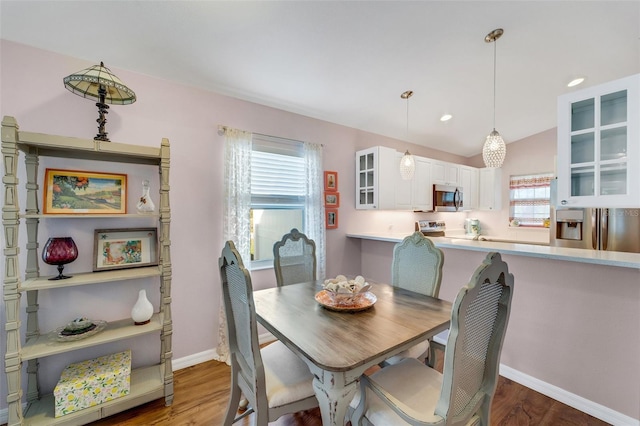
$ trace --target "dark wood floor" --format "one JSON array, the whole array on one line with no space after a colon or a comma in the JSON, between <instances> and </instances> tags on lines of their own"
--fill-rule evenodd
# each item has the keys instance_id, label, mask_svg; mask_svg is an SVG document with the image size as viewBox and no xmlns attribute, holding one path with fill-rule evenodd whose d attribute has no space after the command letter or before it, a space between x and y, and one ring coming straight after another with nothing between
<instances>
[{"instance_id":1,"label":"dark wood floor","mask_svg":"<svg viewBox=\"0 0 640 426\"><path fill-rule=\"evenodd\" d=\"M218 426L222 424L226 407L230 382L230 368L225 364L215 361L211 361L177 371L174 378L174 401L172 407L164 407L164 400L158 400L91 424L95 426L134 425L144 426L159 425L173 426L178 425L207 425ZM601 421L510 380L500 377L491 412L492 425L508 426L545 425L553 426L576 425L608 425ZM322 426L319 409L281 417L271 426ZM252 426L254 422L252 416L235 425Z\"/></svg>"}]
</instances>

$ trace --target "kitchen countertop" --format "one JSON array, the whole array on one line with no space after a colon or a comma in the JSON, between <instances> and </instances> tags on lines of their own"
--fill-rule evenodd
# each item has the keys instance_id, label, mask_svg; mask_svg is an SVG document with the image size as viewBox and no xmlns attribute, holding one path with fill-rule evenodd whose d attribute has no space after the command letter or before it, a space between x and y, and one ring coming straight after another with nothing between
<instances>
[{"instance_id":1,"label":"kitchen countertop","mask_svg":"<svg viewBox=\"0 0 640 426\"><path fill-rule=\"evenodd\" d=\"M640 253L615 252L558 247L521 243L489 241L482 241L452 236L446 237L429 237L438 248L446 248L487 252L496 251L506 254L576 262L640 269ZM405 233L365 232L363 233L348 233L346 237L397 243L401 241L410 234Z\"/></svg>"}]
</instances>

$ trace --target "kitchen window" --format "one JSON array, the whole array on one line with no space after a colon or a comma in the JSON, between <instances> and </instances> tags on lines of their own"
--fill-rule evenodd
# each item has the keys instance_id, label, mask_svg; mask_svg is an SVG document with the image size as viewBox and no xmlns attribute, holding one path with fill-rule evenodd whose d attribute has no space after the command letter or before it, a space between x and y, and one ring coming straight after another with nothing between
<instances>
[{"instance_id":1,"label":"kitchen window","mask_svg":"<svg viewBox=\"0 0 640 426\"><path fill-rule=\"evenodd\" d=\"M518 221L520 226L539 227L545 226L545 220L549 219L550 215L550 184L553 177L553 173L543 173L541 174L535 174L515 176L510 176L510 221Z\"/></svg>"}]
</instances>

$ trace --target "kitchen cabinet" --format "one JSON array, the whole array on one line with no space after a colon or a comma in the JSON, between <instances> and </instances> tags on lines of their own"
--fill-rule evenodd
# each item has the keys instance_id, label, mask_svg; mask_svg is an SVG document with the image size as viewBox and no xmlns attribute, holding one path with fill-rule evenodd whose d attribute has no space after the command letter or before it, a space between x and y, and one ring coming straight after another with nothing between
<instances>
[{"instance_id":1,"label":"kitchen cabinet","mask_svg":"<svg viewBox=\"0 0 640 426\"><path fill-rule=\"evenodd\" d=\"M415 172L412 180L403 180L399 173L397 173L395 195L395 209L400 210L427 211L433 211L433 193L430 176L431 172L431 160L423 157L414 156L415 164ZM396 167L399 171L400 160L404 154L400 152L396 152Z\"/></svg>"},{"instance_id":2,"label":"kitchen cabinet","mask_svg":"<svg viewBox=\"0 0 640 426\"><path fill-rule=\"evenodd\" d=\"M415 165L415 172L413 178L409 180L403 180L399 172L399 166L403 153L383 146L377 146L356 152L356 177L356 209L363 209L427 211L433 211L433 185L438 184L451 186L462 187L464 196L463 202L464 210L478 209L479 199L479 169L475 168L414 155Z\"/></svg>"},{"instance_id":3,"label":"kitchen cabinet","mask_svg":"<svg viewBox=\"0 0 640 426\"><path fill-rule=\"evenodd\" d=\"M432 166L432 184L439 184L451 186L460 186L460 165L457 164L434 160Z\"/></svg>"},{"instance_id":4,"label":"kitchen cabinet","mask_svg":"<svg viewBox=\"0 0 640 426\"><path fill-rule=\"evenodd\" d=\"M3 223L5 239L5 273L3 285L6 314L5 371L7 380L8 426L22 425L85 424L144 403L163 397L167 406L173 399L171 289L169 174L170 152L169 141L163 138L160 148L74 138L20 131L14 117L4 117L2 124L2 152L5 171L3 180L5 193L3 212ZM157 213L144 215L132 214L43 214L39 208L39 162L41 157L55 157L67 159L104 161L121 164L126 163L133 168L139 165L158 166L160 202ZM131 220L148 221L158 226L159 264L155 266L94 272L78 272L68 279L53 282L40 274L38 247L46 238L37 234L40 221L74 221L80 234L94 231L86 229L87 219L96 219L121 225ZM60 417L54 418L54 395L41 395L38 382L39 360L51 356L102 345L108 351L106 344L153 334L158 336L158 356L155 364L138 367L131 372L130 391L128 395ZM89 286L109 286L109 291L118 292L115 282L135 283L139 279L157 280L160 304L147 325L135 325L131 317L109 321L104 331L83 339L60 342L40 330L52 330L61 324L48 324L37 315L42 298L56 298L52 293L64 288L75 287L80 295ZM21 150L24 154L26 177L26 210L20 210L17 169ZM20 299L26 293L26 337L21 328L22 317ZM26 251L26 267L21 269L19 265L20 243ZM22 365L27 362L27 383L23 390L22 379ZM61 303L56 309L71 311L73 307ZM22 394L27 396L27 406L23 413ZM26 228L26 237L18 238L22 228ZM80 247L89 253L94 247Z\"/></svg>"},{"instance_id":5,"label":"kitchen cabinet","mask_svg":"<svg viewBox=\"0 0 640 426\"><path fill-rule=\"evenodd\" d=\"M400 174L396 154L398 152L393 149L381 146L377 146L368 149L357 151L355 160L356 166L356 174L355 178L356 186L356 209L365 209L392 210L396 208L395 190L397 181Z\"/></svg>"},{"instance_id":6,"label":"kitchen cabinet","mask_svg":"<svg viewBox=\"0 0 640 426\"><path fill-rule=\"evenodd\" d=\"M479 171L477 168L468 166L461 165L459 166L460 174L460 185L463 189L463 210L474 210L478 209L479 203Z\"/></svg>"},{"instance_id":7,"label":"kitchen cabinet","mask_svg":"<svg viewBox=\"0 0 640 426\"><path fill-rule=\"evenodd\" d=\"M558 171L558 206L581 207L618 207L635 208L640 206L640 74L639 74L560 96L558 100Z\"/></svg>"},{"instance_id":8,"label":"kitchen cabinet","mask_svg":"<svg viewBox=\"0 0 640 426\"><path fill-rule=\"evenodd\" d=\"M498 168L481 168L479 171L479 192L478 209L488 211L499 211L502 207L501 201L502 189L502 169Z\"/></svg>"}]
</instances>

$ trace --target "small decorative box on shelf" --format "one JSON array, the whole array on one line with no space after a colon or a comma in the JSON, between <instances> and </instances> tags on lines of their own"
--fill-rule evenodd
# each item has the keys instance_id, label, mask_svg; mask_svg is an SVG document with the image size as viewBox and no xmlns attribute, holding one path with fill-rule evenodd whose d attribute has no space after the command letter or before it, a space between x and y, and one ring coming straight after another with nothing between
<instances>
[{"instance_id":1,"label":"small decorative box on shelf","mask_svg":"<svg viewBox=\"0 0 640 426\"><path fill-rule=\"evenodd\" d=\"M60 379L54 390L55 404L55 417L59 417L115 399L129 394L130 390L131 360L131 350L125 351L69 365L63 371Z\"/></svg>"}]
</instances>

